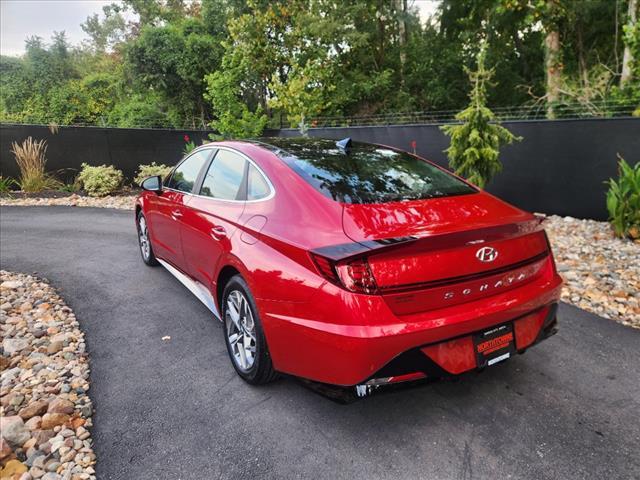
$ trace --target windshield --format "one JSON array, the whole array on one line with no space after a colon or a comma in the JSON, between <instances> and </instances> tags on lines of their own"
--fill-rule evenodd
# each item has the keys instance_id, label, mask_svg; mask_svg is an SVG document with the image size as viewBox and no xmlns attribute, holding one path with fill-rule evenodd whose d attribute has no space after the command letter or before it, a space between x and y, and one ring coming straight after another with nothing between
<instances>
[{"instance_id":1,"label":"windshield","mask_svg":"<svg viewBox=\"0 0 640 480\"><path fill-rule=\"evenodd\" d=\"M336 146L335 141L322 139L308 139L275 138L267 140L270 145L277 147L274 152L305 180L317 190L329 198L344 203L379 203L425 199L455 195L474 193L475 189L439 168L409 154L374 145L354 142L347 153Z\"/></svg>"}]
</instances>

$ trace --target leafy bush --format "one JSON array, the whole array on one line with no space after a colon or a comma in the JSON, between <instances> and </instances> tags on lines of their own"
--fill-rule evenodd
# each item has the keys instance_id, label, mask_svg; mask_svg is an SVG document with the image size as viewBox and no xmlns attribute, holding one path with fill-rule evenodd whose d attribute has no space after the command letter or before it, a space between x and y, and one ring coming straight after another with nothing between
<instances>
[{"instance_id":1,"label":"leafy bush","mask_svg":"<svg viewBox=\"0 0 640 480\"><path fill-rule=\"evenodd\" d=\"M61 184L58 188L59 191L64 192L70 193L74 193L82 189L77 179L74 182Z\"/></svg>"},{"instance_id":2,"label":"leafy bush","mask_svg":"<svg viewBox=\"0 0 640 480\"><path fill-rule=\"evenodd\" d=\"M77 180L84 189L90 196L99 197L108 195L116 191L121 185L123 181L123 176L122 172L111 165L91 166L83 162L82 168Z\"/></svg>"},{"instance_id":3,"label":"leafy bush","mask_svg":"<svg viewBox=\"0 0 640 480\"><path fill-rule=\"evenodd\" d=\"M28 192L39 192L48 189L56 189L61 183L45 173L47 143L45 140L36 141L29 137L20 144L13 142L11 150L15 157L20 171L20 176L18 183L23 191Z\"/></svg>"},{"instance_id":4,"label":"leafy bush","mask_svg":"<svg viewBox=\"0 0 640 480\"><path fill-rule=\"evenodd\" d=\"M183 157L187 155L196 148L196 145L194 141L189 141L185 143L185 146L182 153L183 153Z\"/></svg>"},{"instance_id":5,"label":"leafy bush","mask_svg":"<svg viewBox=\"0 0 640 480\"><path fill-rule=\"evenodd\" d=\"M190 139L189 135L184 135L185 146L183 150L183 156L187 155L196 148L196 145L194 141Z\"/></svg>"},{"instance_id":6,"label":"leafy bush","mask_svg":"<svg viewBox=\"0 0 640 480\"><path fill-rule=\"evenodd\" d=\"M4 177L0 176L0 193L6 193L10 191L11 191L11 187L17 183L12 179L7 177Z\"/></svg>"},{"instance_id":7,"label":"leafy bush","mask_svg":"<svg viewBox=\"0 0 640 480\"><path fill-rule=\"evenodd\" d=\"M140 165L135 178L134 181L136 185L140 185L143 180L151 176L155 176L159 175L163 178L167 176L171 170L172 167L162 164L157 164L154 162L148 165Z\"/></svg>"},{"instance_id":8,"label":"leafy bush","mask_svg":"<svg viewBox=\"0 0 640 480\"><path fill-rule=\"evenodd\" d=\"M619 155L619 176L618 180L610 179L608 182L609 188L606 198L606 202L611 224L616 235L620 237L630 237L634 239L640 238L640 162L632 167Z\"/></svg>"}]
</instances>

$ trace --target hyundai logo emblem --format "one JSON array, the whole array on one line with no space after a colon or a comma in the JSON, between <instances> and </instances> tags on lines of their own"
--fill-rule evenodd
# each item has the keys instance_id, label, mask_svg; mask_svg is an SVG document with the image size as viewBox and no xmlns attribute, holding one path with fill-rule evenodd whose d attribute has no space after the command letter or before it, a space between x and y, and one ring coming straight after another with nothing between
<instances>
[{"instance_id":1,"label":"hyundai logo emblem","mask_svg":"<svg viewBox=\"0 0 640 480\"><path fill-rule=\"evenodd\" d=\"M476 254L476 258L482 262L491 262L495 260L498 256L498 251L491 247L484 247L477 250Z\"/></svg>"}]
</instances>

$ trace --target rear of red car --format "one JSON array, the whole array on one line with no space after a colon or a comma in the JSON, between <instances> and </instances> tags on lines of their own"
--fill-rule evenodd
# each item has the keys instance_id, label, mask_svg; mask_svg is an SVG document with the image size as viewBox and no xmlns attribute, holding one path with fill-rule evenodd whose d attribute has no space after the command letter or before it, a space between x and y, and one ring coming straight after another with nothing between
<instances>
[{"instance_id":1,"label":"rear of red car","mask_svg":"<svg viewBox=\"0 0 640 480\"><path fill-rule=\"evenodd\" d=\"M435 166L410 155L384 147L356 144L349 149L330 148L326 143L300 149L300 153L284 151L284 142L276 153L310 185L327 197L327 201L341 203L345 243L310 247L309 254L318 275L325 280L306 305L267 312L269 346L277 369L323 382L342 385L374 385L409 380L455 375L503 361L555 332L557 306L562 281L556 271L550 247L539 219L479 190ZM303 341L305 348L292 361L290 346Z\"/></svg>"}]
</instances>

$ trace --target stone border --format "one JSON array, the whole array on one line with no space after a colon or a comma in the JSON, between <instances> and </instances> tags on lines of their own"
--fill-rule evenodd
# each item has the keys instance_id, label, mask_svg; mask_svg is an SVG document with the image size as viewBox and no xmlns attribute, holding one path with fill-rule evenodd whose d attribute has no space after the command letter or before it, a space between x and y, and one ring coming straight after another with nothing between
<instances>
[{"instance_id":1,"label":"stone border","mask_svg":"<svg viewBox=\"0 0 640 480\"><path fill-rule=\"evenodd\" d=\"M71 195L62 197L14 197L6 196L0 197L0 206L71 206L86 207L109 208L131 210L134 208L136 195L119 195L100 197L81 196L76 194Z\"/></svg>"},{"instance_id":2,"label":"stone border","mask_svg":"<svg viewBox=\"0 0 640 480\"><path fill-rule=\"evenodd\" d=\"M0 327L2 334L0 409L1 418L0 457L0 478L56 480L95 480L94 466L96 461L89 429L92 425L93 406L87 392L90 387L88 358L84 336L72 311L46 281L32 276L0 270Z\"/></svg>"}]
</instances>

